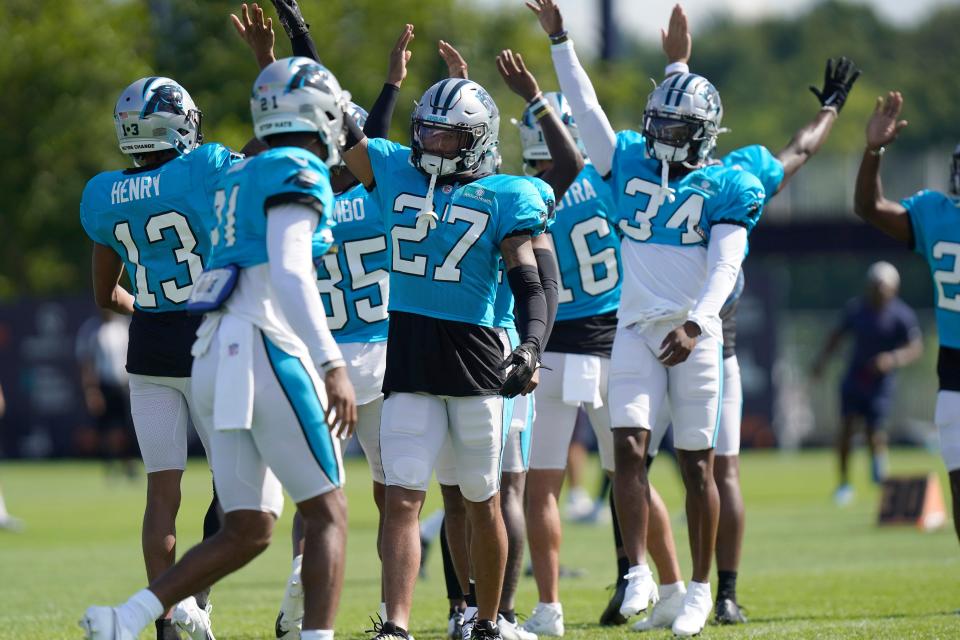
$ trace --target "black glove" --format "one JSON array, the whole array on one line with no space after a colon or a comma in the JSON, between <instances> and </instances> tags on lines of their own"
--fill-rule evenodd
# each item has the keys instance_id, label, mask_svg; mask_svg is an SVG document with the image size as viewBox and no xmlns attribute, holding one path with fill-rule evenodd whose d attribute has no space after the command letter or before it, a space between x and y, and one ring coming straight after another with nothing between
<instances>
[{"instance_id":1,"label":"black glove","mask_svg":"<svg viewBox=\"0 0 960 640\"><path fill-rule=\"evenodd\" d=\"M516 397L525 391L538 367L539 354L537 349L533 344L523 343L512 352L501 364L501 369L505 370L512 366L501 389L501 395L510 398Z\"/></svg>"},{"instance_id":2,"label":"black glove","mask_svg":"<svg viewBox=\"0 0 960 640\"><path fill-rule=\"evenodd\" d=\"M823 89L819 90L811 84L810 89L820 102L823 107L835 107L838 113L843 106L853 85L861 73L852 60L842 56L837 62L832 58L827 60Z\"/></svg>"},{"instance_id":3,"label":"black glove","mask_svg":"<svg viewBox=\"0 0 960 640\"><path fill-rule=\"evenodd\" d=\"M300 36L309 31L309 24L306 23L299 6L296 0L271 0L278 14L279 19L289 39L292 39Z\"/></svg>"}]
</instances>

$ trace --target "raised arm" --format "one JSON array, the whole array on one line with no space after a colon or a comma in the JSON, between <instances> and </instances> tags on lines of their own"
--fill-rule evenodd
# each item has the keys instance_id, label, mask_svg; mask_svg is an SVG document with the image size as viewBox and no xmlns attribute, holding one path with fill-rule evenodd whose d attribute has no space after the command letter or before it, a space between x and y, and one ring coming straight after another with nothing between
<instances>
[{"instance_id":1,"label":"raised arm","mask_svg":"<svg viewBox=\"0 0 960 640\"><path fill-rule=\"evenodd\" d=\"M293 55L310 58L320 63L320 58L309 30L310 26L305 20L296 0L271 0L277 12L281 24L291 43Z\"/></svg>"},{"instance_id":2,"label":"raised arm","mask_svg":"<svg viewBox=\"0 0 960 640\"><path fill-rule=\"evenodd\" d=\"M264 68L275 61L274 49L275 35L272 26L272 18L266 18L262 9L255 2L250 8L245 2L241 7L241 17L231 13L231 21L240 38L245 42L254 54L260 69Z\"/></svg>"},{"instance_id":3,"label":"raised arm","mask_svg":"<svg viewBox=\"0 0 960 640\"><path fill-rule=\"evenodd\" d=\"M812 120L796 132L786 147L775 155L784 167L784 177L779 186L778 192L820 148L826 140L853 86L861 72L850 59L842 57L837 61L829 59L826 64L824 83L822 90L812 86L810 88L821 104L821 109Z\"/></svg>"},{"instance_id":4,"label":"raised arm","mask_svg":"<svg viewBox=\"0 0 960 640\"><path fill-rule=\"evenodd\" d=\"M855 191L855 211L858 216L888 235L908 245L913 241L912 229L907 210L900 203L885 199L879 170L885 147L893 142L901 130L907 126L907 121L899 119L903 103L902 95L898 92L889 92L886 98L878 97L875 110L866 127L866 146L857 176Z\"/></svg>"},{"instance_id":5,"label":"raised arm","mask_svg":"<svg viewBox=\"0 0 960 640\"><path fill-rule=\"evenodd\" d=\"M616 134L600 105L594 87L580 62L563 26L562 15L554 0L528 0L527 5L537 16L542 28L550 38L553 63L562 92L570 104L588 156L600 174L605 177L611 171L616 142Z\"/></svg>"},{"instance_id":6,"label":"raised arm","mask_svg":"<svg viewBox=\"0 0 960 640\"><path fill-rule=\"evenodd\" d=\"M521 55L508 49L503 51L497 58L497 68L504 81L512 91L527 101L527 105L541 126L545 141L553 161L553 166L539 177L553 188L555 197L559 202L584 166L583 158L574 141L556 113L544 99L535 77L525 66Z\"/></svg>"},{"instance_id":7,"label":"raised arm","mask_svg":"<svg viewBox=\"0 0 960 640\"><path fill-rule=\"evenodd\" d=\"M386 138L389 133L390 126L402 83L407 74L407 65L412 53L407 47L414 37L412 24L406 24L394 46L390 49L387 77L379 95L369 112L363 131L366 136L372 138Z\"/></svg>"}]
</instances>

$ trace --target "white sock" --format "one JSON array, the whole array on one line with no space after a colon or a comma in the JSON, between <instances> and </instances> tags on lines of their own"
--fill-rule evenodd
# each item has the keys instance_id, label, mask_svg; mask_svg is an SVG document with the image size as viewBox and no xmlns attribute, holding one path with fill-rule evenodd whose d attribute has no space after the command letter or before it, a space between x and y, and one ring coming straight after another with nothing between
<instances>
[{"instance_id":1,"label":"white sock","mask_svg":"<svg viewBox=\"0 0 960 640\"><path fill-rule=\"evenodd\" d=\"M709 582L703 583L691 581L688 585L687 590L693 597L705 597L709 600L711 593L711 586Z\"/></svg>"},{"instance_id":2,"label":"white sock","mask_svg":"<svg viewBox=\"0 0 960 640\"><path fill-rule=\"evenodd\" d=\"M294 557L292 563L292 568L291 572L296 574L300 574L302 566L303 559L303 555L299 554Z\"/></svg>"},{"instance_id":3,"label":"white sock","mask_svg":"<svg viewBox=\"0 0 960 640\"><path fill-rule=\"evenodd\" d=\"M684 583L681 581L669 584L660 585L659 590L659 595L661 599L665 599L671 596L675 593L680 592L685 593Z\"/></svg>"},{"instance_id":4,"label":"white sock","mask_svg":"<svg viewBox=\"0 0 960 640\"><path fill-rule=\"evenodd\" d=\"M5 519L9 515L6 508L5 503L2 492L0 492L0 520Z\"/></svg>"},{"instance_id":5,"label":"white sock","mask_svg":"<svg viewBox=\"0 0 960 640\"><path fill-rule=\"evenodd\" d=\"M301 640L334 640L334 630L302 630L300 636Z\"/></svg>"},{"instance_id":6,"label":"white sock","mask_svg":"<svg viewBox=\"0 0 960 640\"><path fill-rule=\"evenodd\" d=\"M631 575L635 577L642 577L653 576L649 566L645 561L636 565L632 566L628 569L628 575Z\"/></svg>"},{"instance_id":7,"label":"white sock","mask_svg":"<svg viewBox=\"0 0 960 640\"><path fill-rule=\"evenodd\" d=\"M563 610L561 602L555 602L549 603L539 602L537 606L541 608L549 609L554 611L557 613L562 614Z\"/></svg>"},{"instance_id":8,"label":"white sock","mask_svg":"<svg viewBox=\"0 0 960 640\"><path fill-rule=\"evenodd\" d=\"M144 629L164 614L164 607L156 596L146 588L134 594L127 602L117 608L117 614L121 625L135 637Z\"/></svg>"}]
</instances>

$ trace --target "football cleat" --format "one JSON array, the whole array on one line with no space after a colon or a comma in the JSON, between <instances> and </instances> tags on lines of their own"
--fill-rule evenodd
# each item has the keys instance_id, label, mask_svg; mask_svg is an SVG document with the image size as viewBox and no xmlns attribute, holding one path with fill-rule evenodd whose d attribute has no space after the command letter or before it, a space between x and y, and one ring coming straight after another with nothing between
<instances>
[{"instance_id":1,"label":"football cleat","mask_svg":"<svg viewBox=\"0 0 960 640\"><path fill-rule=\"evenodd\" d=\"M718 624L727 625L743 624L747 622L747 619L743 612L743 610L735 600L730 598L724 598L717 601L715 605L715 620Z\"/></svg>"},{"instance_id":2,"label":"football cleat","mask_svg":"<svg viewBox=\"0 0 960 640\"><path fill-rule=\"evenodd\" d=\"M854 491L851 485L845 483L840 485L836 490L833 497L834 501L837 506L847 506L853 501L854 495Z\"/></svg>"},{"instance_id":3,"label":"football cleat","mask_svg":"<svg viewBox=\"0 0 960 640\"><path fill-rule=\"evenodd\" d=\"M212 607L209 602L205 610L199 607L194 596L190 596L179 603L174 607L171 618L176 626L188 636L189 640L215 640L211 630L210 615Z\"/></svg>"},{"instance_id":4,"label":"football cleat","mask_svg":"<svg viewBox=\"0 0 960 640\"><path fill-rule=\"evenodd\" d=\"M505 640L538 640L538 636L519 625L515 622L511 622L505 618L502 614L498 614L497 625L500 631L501 637Z\"/></svg>"},{"instance_id":5,"label":"football cleat","mask_svg":"<svg viewBox=\"0 0 960 640\"><path fill-rule=\"evenodd\" d=\"M137 640L138 634L124 628L120 621L115 608L102 606L90 606L79 623L84 632L84 637L88 640Z\"/></svg>"},{"instance_id":6,"label":"football cleat","mask_svg":"<svg viewBox=\"0 0 960 640\"><path fill-rule=\"evenodd\" d=\"M497 625L492 620L481 620L474 624L470 638L470 640L502 640L502 635Z\"/></svg>"},{"instance_id":7,"label":"football cleat","mask_svg":"<svg viewBox=\"0 0 960 640\"><path fill-rule=\"evenodd\" d=\"M365 632L372 634L369 640L413 640L406 631L398 627L391 622L383 622L372 620L372 628Z\"/></svg>"},{"instance_id":8,"label":"football cleat","mask_svg":"<svg viewBox=\"0 0 960 640\"><path fill-rule=\"evenodd\" d=\"M157 640L182 640L180 635L177 631L176 627L169 618L166 618L155 621L156 633Z\"/></svg>"},{"instance_id":9,"label":"football cleat","mask_svg":"<svg viewBox=\"0 0 960 640\"><path fill-rule=\"evenodd\" d=\"M456 608L452 608L449 614L448 622L447 635L448 640L460 640L463 636L462 628L465 620L464 615L464 611Z\"/></svg>"},{"instance_id":10,"label":"football cleat","mask_svg":"<svg viewBox=\"0 0 960 640\"><path fill-rule=\"evenodd\" d=\"M297 563L288 580L278 616L275 623L275 634L278 639L293 640L299 639L304 611L304 605L303 590L301 578L301 566Z\"/></svg>"},{"instance_id":11,"label":"football cleat","mask_svg":"<svg viewBox=\"0 0 960 640\"><path fill-rule=\"evenodd\" d=\"M627 620L620 612L620 608L624 598L627 584L627 580L621 579L614 585L614 589L609 602L600 617L599 622L600 626L617 626L626 624Z\"/></svg>"},{"instance_id":12,"label":"football cleat","mask_svg":"<svg viewBox=\"0 0 960 640\"><path fill-rule=\"evenodd\" d=\"M521 627L526 631L541 636L561 637L565 634L564 620L562 606L539 603L534 609L531 615L524 623Z\"/></svg>"},{"instance_id":13,"label":"football cleat","mask_svg":"<svg viewBox=\"0 0 960 640\"><path fill-rule=\"evenodd\" d=\"M657 586L648 567L644 564L641 568L633 569L624 576L627 582L623 600L620 609L620 614L627 618L646 610L651 603L656 603L658 599L658 593Z\"/></svg>"},{"instance_id":14,"label":"football cleat","mask_svg":"<svg viewBox=\"0 0 960 640\"><path fill-rule=\"evenodd\" d=\"M672 625L672 630L675 636L682 637L691 637L699 634L705 626L712 609L712 600L708 584L705 589L689 588L685 594L681 610Z\"/></svg>"},{"instance_id":15,"label":"football cleat","mask_svg":"<svg viewBox=\"0 0 960 640\"><path fill-rule=\"evenodd\" d=\"M641 620L632 625L632 629L639 632L660 629L670 628L682 609L686 591L682 588L675 591L670 595L659 600L653 607L649 615Z\"/></svg>"},{"instance_id":16,"label":"football cleat","mask_svg":"<svg viewBox=\"0 0 960 640\"><path fill-rule=\"evenodd\" d=\"M463 621L461 627L461 640L470 640L473 628L477 620L478 607L467 606L463 614Z\"/></svg>"}]
</instances>

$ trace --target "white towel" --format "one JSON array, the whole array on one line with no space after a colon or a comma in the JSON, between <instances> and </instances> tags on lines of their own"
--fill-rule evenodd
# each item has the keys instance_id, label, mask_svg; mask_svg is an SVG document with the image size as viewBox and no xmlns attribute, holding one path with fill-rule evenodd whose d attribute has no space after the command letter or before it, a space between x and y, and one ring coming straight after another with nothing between
<instances>
[{"instance_id":1,"label":"white towel","mask_svg":"<svg viewBox=\"0 0 960 640\"><path fill-rule=\"evenodd\" d=\"M215 429L221 431L251 429L252 423L254 392L253 353L255 329L251 323L232 314L222 316L218 332L219 348L217 374L215 385L214 410L213 420Z\"/></svg>"},{"instance_id":2,"label":"white towel","mask_svg":"<svg viewBox=\"0 0 960 640\"><path fill-rule=\"evenodd\" d=\"M523 432L527 426L527 419L530 408L530 403L533 402L533 394L517 396L514 400L513 412L509 430L512 432Z\"/></svg>"},{"instance_id":3,"label":"white towel","mask_svg":"<svg viewBox=\"0 0 960 640\"><path fill-rule=\"evenodd\" d=\"M601 359L597 356L573 354L565 354L564 359L563 384L563 401L567 404L577 406L582 403L591 404L595 409L603 406L600 384L601 374Z\"/></svg>"}]
</instances>

